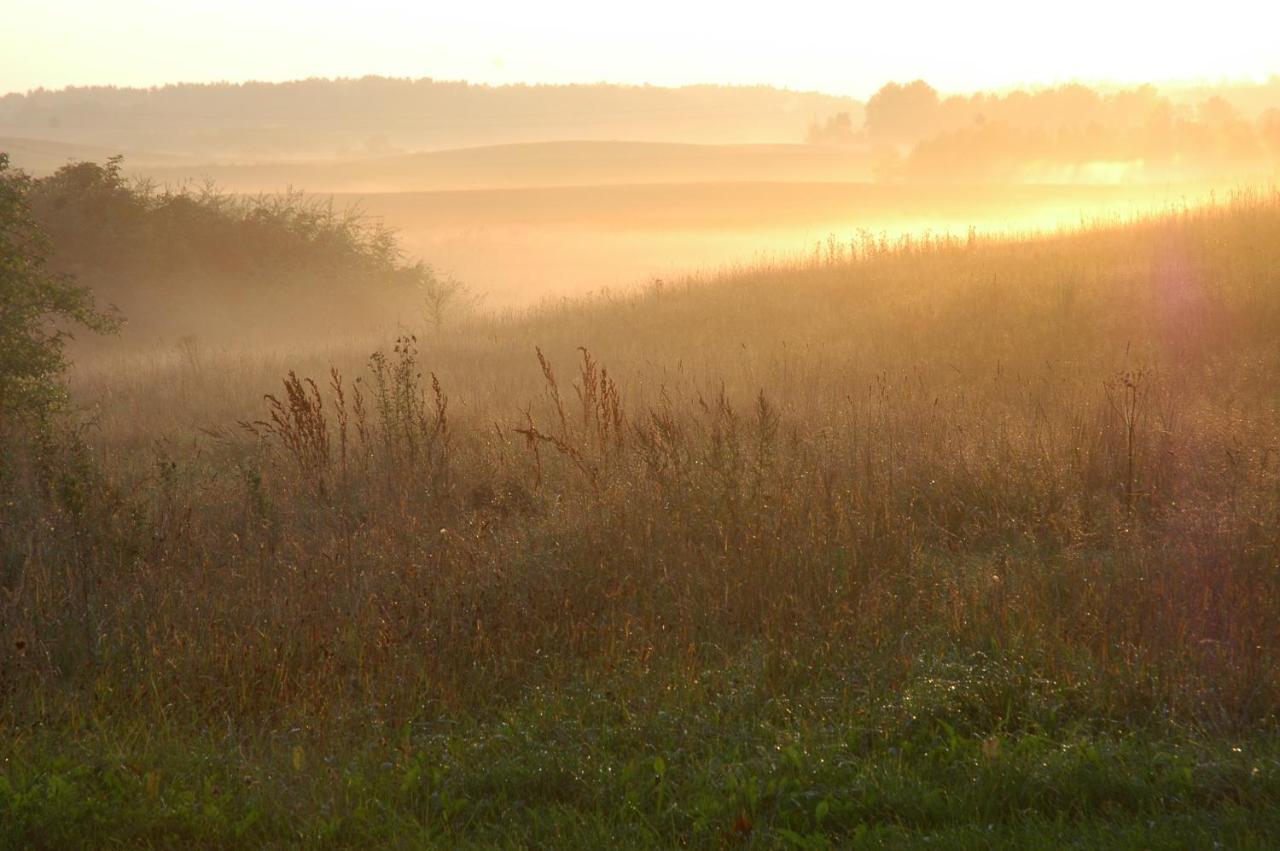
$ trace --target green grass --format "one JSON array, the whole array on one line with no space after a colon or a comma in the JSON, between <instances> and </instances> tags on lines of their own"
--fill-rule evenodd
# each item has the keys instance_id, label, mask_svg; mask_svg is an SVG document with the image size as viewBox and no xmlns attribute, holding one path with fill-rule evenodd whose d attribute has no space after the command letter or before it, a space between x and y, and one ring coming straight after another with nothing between
<instances>
[{"instance_id":1,"label":"green grass","mask_svg":"<svg viewBox=\"0 0 1280 851\"><path fill-rule=\"evenodd\" d=\"M502 846L767 847L1097 847L1266 847L1280 829L1280 734L1260 729L1228 739L1169 727L1136 731L1057 721L1048 702L1028 717L959 729L949 724L957 688L999 693L1016 674L973 660L948 667L949 679L926 675L903 686L909 702L866 694L853 674L832 670L805 675L805 686L774 693L756 686L763 672L743 669L684 675L581 676L533 690L497 712L411 721L395 729L353 717L338 735L319 737L307 729L216 730L173 723L154 728L127 718L84 719L78 732L28 731L5 741L0 818L9 847L112 845Z\"/></svg>"}]
</instances>

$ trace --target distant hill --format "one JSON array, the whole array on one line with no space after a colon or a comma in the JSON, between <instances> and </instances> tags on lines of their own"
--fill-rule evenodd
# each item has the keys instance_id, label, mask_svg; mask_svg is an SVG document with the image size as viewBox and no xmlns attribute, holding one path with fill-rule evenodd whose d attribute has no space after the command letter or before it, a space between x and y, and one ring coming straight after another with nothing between
<instances>
[{"instance_id":1,"label":"distant hill","mask_svg":"<svg viewBox=\"0 0 1280 851\"><path fill-rule=\"evenodd\" d=\"M832 232L844 238L858 230L943 228L963 233L968 226L1033 228L1075 225L1088 216L1167 207L1175 201L1206 198L1214 185L1191 183L1153 187L1135 185L1022 184L999 186L983 184L897 184L866 182L725 182L543 187L484 190L334 194L337 207L353 206L372 216L395 224L406 237L455 230L520 227L562 227L583 231L756 230L803 228L824 239Z\"/></svg>"},{"instance_id":2,"label":"distant hill","mask_svg":"<svg viewBox=\"0 0 1280 851\"><path fill-rule=\"evenodd\" d=\"M211 179L224 189L239 192L273 191L292 186L315 192L374 192L513 188L724 181L816 182L866 180L872 171L866 156L848 149L801 144L702 145L648 142L579 140L488 146L396 156L324 161L271 162L258 164L149 167L144 164L131 170L167 184Z\"/></svg>"},{"instance_id":3,"label":"distant hill","mask_svg":"<svg viewBox=\"0 0 1280 851\"><path fill-rule=\"evenodd\" d=\"M14 166L19 167L33 174L41 175L48 174L63 166L73 162L106 160L110 156L122 154L131 167L164 167L177 161L174 157L133 150L125 150L93 145L36 138L0 136L0 152L8 153Z\"/></svg>"},{"instance_id":4,"label":"distant hill","mask_svg":"<svg viewBox=\"0 0 1280 851\"><path fill-rule=\"evenodd\" d=\"M0 97L0 135L39 138L119 149L147 149L196 159L238 162L280 158L385 155L399 152L558 139L626 139L703 143L800 141L808 125L845 111L861 122L861 103L850 98L764 87L693 86L677 88L607 85L475 85L462 82L365 77L358 79L312 79L285 83L177 84L154 88L74 87L55 91L41 90Z\"/></svg>"}]
</instances>

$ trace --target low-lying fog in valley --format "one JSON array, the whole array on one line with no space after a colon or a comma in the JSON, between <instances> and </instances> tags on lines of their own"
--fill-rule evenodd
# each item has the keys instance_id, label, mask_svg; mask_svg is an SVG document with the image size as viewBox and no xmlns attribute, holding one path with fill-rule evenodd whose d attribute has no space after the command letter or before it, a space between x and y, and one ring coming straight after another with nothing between
<instances>
[{"instance_id":1,"label":"low-lying fog in valley","mask_svg":"<svg viewBox=\"0 0 1280 851\"><path fill-rule=\"evenodd\" d=\"M351 204L392 224L401 232L405 246L484 292L491 307L526 306L546 299L628 287L689 274L771 262L791 262L842 251L868 237L892 240L928 234L967 238L970 228L985 235L1029 234L1079 226L1083 223L1118 222L1227 195L1237 186L1231 182L1146 185L905 186L868 183L799 183L737 182L601 186L334 195L337 204Z\"/></svg>"},{"instance_id":2,"label":"low-lying fog in valley","mask_svg":"<svg viewBox=\"0 0 1280 851\"><path fill-rule=\"evenodd\" d=\"M1075 85L992 93L942 94L923 82L886 85L867 101L757 87L491 87L370 78L280 85L172 86L154 90L82 89L0 98L0 141L17 165L43 175L70 161L123 154L123 173L164 189L213 187L246 196L295 190L382 222L398 233L403 251L467 286L475 304L498 310L765 262L788 262L844 249L852 242L926 234L1019 234L1112 221L1193 205L1273 175L1280 152L1280 114L1267 99L1280 85L1096 89ZM198 333L218 339L228 330L210 327L143 329L147 340Z\"/></svg>"}]
</instances>

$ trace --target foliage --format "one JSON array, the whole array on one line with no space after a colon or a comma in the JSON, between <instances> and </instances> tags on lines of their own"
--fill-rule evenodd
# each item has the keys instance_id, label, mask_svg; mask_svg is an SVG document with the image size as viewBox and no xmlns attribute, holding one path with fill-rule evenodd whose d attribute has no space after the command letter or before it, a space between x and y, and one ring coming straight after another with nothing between
<instances>
[{"instance_id":1,"label":"foliage","mask_svg":"<svg viewBox=\"0 0 1280 851\"><path fill-rule=\"evenodd\" d=\"M231 847L578 848L990 848L1079 847L1150 849L1206 847L1266 848L1280 829L1280 740L1272 733L1237 739L1100 732L1070 726L1047 733L994 732L978 736L940 724L903 731L868 702L841 694L847 686L833 674L781 697L751 685L752 670L702 670L697 686L676 677L631 672L555 689L538 689L505 710L477 717L453 713L450 723L433 724L425 718L390 729L355 728L322 736L302 727L236 734L245 746L227 746L226 731L124 721L91 724L73 745L43 730L0 743L0 843L12 847Z\"/></svg>"},{"instance_id":2,"label":"foliage","mask_svg":"<svg viewBox=\"0 0 1280 851\"><path fill-rule=\"evenodd\" d=\"M249 197L223 193L213 185L164 187L125 176L120 156L102 163L82 162L66 165L47 177L23 180L32 218L48 236L48 268L73 275L100 298L118 305L130 319L132 337L193 337L231 327L240 332L279 332L281 311L291 311L291 331L308 336L327 327L336 315L349 323L367 315L371 324L384 323L418 313L437 328L469 302L467 286L419 261L406 259L395 231L353 207L338 209L332 201L293 191Z\"/></svg>"},{"instance_id":3,"label":"foliage","mask_svg":"<svg viewBox=\"0 0 1280 851\"><path fill-rule=\"evenodd\" d=\"M295 192L246 198L222 193L210 185L157 188L153 183L131 181L122 173L123 158L113 157L104 164L81 162L65 166L47 177L29 181L32 213L52 238L58 264L82 274L97 286L107 287L194 277L230 289L258 288L306 277L319 290L326 282L339 281L356 288L372 285L417 285L432 275L426 266L404 263L394 232L378 221L366 220L357 209L336 210L331 202Z\"/></svg>"},{"instance_id":4,"label":"foliage","mask_svg":"<svg viewBox=\"0 0 1280 851\"><path fill-rule=\"evenodd\" d=\"M80 325L99 332L112 330L117 324L113 318L96 310L91 292L68 276L51 271L47 263L51 248L48 238L31 213L30 204L34 183L27 175L11 170L6 154L0 153L0 434L6 421L15 415L48 413L62 397L60 379L67 366L63 347L70 334L69 325Z\"/></svg>"},{"instance_id":5,"label":"foliage","mask_svg":"<svg viewBox=\"0 0 1280 851\"><path fill-rule=\"evenodd\" d=\"M477 305L479 298L469 287L451 274L433 274L423 275L419 287L420 310L424 321L438 332L450 315Z\"/></svg>"},{"instance_id":6,"label":"foliage","mask_svg":"<svg viewBox=\"0 0 1280 851\"><path fill-rule=\"evenodd\" d=\"M924 81L917 80L908 84L888 83L868 100L861 128L841 116L810 127L809 140L828 144L867 145L884 157L880 177L934 182L986 180L1097 182L1209 178L1271 172L1280 158L1280 138L1275 131L1276 118L1267 110L1253 116L1217 92L1197 102L1179 102L1150 85L1108 92L1073 83L1033 91L985 92L943 97ZM1233 94L1247 101L1242 90Z\"/></svg>"}]
</instances>

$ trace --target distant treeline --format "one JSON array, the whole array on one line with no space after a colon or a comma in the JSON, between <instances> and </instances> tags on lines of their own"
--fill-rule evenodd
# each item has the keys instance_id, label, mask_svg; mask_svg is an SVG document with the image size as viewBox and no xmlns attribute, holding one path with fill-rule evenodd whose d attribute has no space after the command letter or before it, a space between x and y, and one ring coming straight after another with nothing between
<instances>
[{"instance_id":1,"label":"distant treeline","mask_svg":"<svg viewBox=\"0 0 1280 851\"><path fill-rule=\"evenodd\" d=\"M346 154L369 154L511 142L572 139L622 139L711 143L791 140L807 123L842 110L861 117L861 103L849 98L763 87L692 86L679 88L607 85L523 85L491 86L424 79L369 77L357 79L311 79L286 83L180 84L155 88L75 87L54 91L42 89L0 97L0 135L94 144L121 150L194 157L243 159Z\"/></svg>"},{"instance_id":2,"label":"distant treeline","mask_svg":"<svg viewBox=\"0 0 1280 851\"><path fill-rule=\"evenodd\" d=\"M945 96L923 81L883 86L867 103L861 121L851 114L839 114L809 126L808 141L874 151L881 177L924 180L1015 179L1109 180L1127 177L1169 179L1255 174L1273 169L1280 163L1280 77L1267 84L1194 90L1174 97L1148 86L1104 92L1076 84L1034 91Z\"/></svg>"},{"instance_id":3,"label":"distant treeline","mask_svg":"<svg viewBox=\"0 0 1280 851\"><path fill-rule=\"evenodd\" d=\"M405 259L394 231L354 210L337 210L330 201L294 193L247 198L221 192L212 186L159 189L149 182L130 180L123 175L121 157L102 163L80 162L28 183L27 199L35 219L54 247L50 262L54 271L70 274L93 291L99 302L119 305L130 324L147 330L174 322L198 322L211 309L238 323L250 323L265 304L289 304L296 317L322 308L337 312L389 302L406 293L415 298L429 290L435 280L431 267Z\"/></svg>"}]
</instances>

